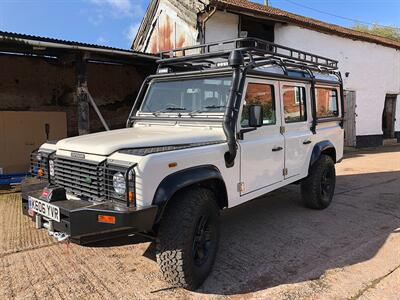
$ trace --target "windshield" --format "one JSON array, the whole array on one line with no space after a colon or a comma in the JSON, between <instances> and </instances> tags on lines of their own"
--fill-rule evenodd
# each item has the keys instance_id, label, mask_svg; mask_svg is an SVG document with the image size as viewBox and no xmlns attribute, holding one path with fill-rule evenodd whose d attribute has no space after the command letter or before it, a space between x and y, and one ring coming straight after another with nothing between
<instances>
[{"instance_id":1,"label":"windshield","mask_svg":"<svg viewBox=\"0 0 400 300\"><path fill-rule=\"evenodd\" d=\"M229 95L229 91L231 86L231 77L222 77L196 78L165 81L156 81L151 84L144 100L140 111L154 114L155 115L163 113L186 113L191 114L216 112L220 113L225 111Z\"/></svg>"}]
</instances>

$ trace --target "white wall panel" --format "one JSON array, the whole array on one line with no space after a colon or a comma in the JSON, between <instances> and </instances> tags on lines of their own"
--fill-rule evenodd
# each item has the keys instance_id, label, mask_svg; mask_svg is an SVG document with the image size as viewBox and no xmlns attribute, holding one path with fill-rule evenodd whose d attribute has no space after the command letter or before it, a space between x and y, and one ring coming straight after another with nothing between
<instances>
[{"instance_id":1,"label":"white wall panel","mask_svg":"<svg viewBox=\"0 0 400 300\"><path fill-rule=\"evenodd\" d=\"M377 44L357 41L306 29L291 25L283 26L278 24L275 29L275 42L277 43L326 56L339 60L339 68L344 78L344 89L355 90L357 107L356 130L356 135L367 135L382 134L382 116L386 94L400 94L400 51L392 48L382 46ZM397 109L397 119L400 120L400 111ZM347 72L351 73L347 79L344 75ZM400 130L399 124L397 124L398 130Z\"/></svg>"}]
</instances>

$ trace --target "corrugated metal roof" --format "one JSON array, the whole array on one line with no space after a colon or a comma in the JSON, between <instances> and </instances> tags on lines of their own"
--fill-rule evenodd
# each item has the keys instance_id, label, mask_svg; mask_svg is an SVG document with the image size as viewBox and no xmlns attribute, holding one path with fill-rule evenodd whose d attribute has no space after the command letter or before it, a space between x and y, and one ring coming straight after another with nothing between
<instances>
[{"instance_id":1,"label":"corrugated metal roof","mask_svg":"<svg viewBox=\"0 0 400 300\"><path fill-rule=\"evenodd\" d=\"M226 9L238 12L258 13L261 16L268 17L274 20L293 24L321 32L334 34L342 37L370 42L398 49L400 49L400 42L395 40L367 33L354 30L344 27L324 22L285 11L268 6L256 3L246 0L210 0L210 5L215 6L220 9Z\"/></svg>"},{"instance_id":2,"label":"corrugated metal roof","mask_svg":"<svg viewBox=\"0 0 400 300\"><path fill-rule=\"evenodd\" d=\"M52 43L56 49L58 43L59 46L66 45L74 47L82 47L89 48L93 51L96 51L96 49L101 50L117 51L121 53L123 52L127 54L131 54L135 55L136 54L141 56L143 55L151 59L153 55L137 51L134 51L130 49L126 49L107 46L80 42L53 38L25 34L17 33L12 32L0 31L0 41L19 42L23 43L23 40L27 40L31 41ZM156 56L153 57L156 58Z\"/></svg>"}]
</instances>

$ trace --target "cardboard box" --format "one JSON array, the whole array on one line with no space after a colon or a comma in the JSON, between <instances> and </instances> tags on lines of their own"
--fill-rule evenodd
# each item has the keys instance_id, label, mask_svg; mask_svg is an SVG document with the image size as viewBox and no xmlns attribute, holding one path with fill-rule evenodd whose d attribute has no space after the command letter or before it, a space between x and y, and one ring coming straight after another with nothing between
<instances>
[{"instance_id":1,"label":"cardboard box","mask_svg":"<svg viewBox=\"0 0 400 300\"><path fill-rule=\"evenodd\" d=\"M4 174L18 172L28 172L30 163L30 155L32 151L40 147L46 140L45 123L49 124L49 140L58 140L67 137L67 124L65 112L38 112L24 111L20 112L12 111L0 111L0 168L2 168Z\"/></svg>"}]
</instances>

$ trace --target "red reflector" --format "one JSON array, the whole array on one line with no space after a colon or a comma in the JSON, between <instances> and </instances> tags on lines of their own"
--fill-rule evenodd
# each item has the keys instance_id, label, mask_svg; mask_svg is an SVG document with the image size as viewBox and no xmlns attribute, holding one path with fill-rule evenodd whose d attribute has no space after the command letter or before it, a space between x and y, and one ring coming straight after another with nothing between
<instances>
[{"instance_id":1,"label":"red reflector","mask_svg":"<svg viewBox=\"0 0 400 300\"><path fill-rule=\"evenodd\" d=\"M41 197L47 199L49 194L49 190L46 188L44 188L42 192Z\"/></svg>"},{"instance_id":2,"label":"red reflector","mask_svg":"<svg viewBox=\"0 0 400 300\"><path fill-rule=\"evenodd\" d=\"M98 216L98 222L105 223L115 224L116 218L115 216L99 215Z\"/></svg>"}]
</instances>

